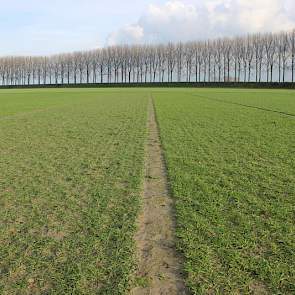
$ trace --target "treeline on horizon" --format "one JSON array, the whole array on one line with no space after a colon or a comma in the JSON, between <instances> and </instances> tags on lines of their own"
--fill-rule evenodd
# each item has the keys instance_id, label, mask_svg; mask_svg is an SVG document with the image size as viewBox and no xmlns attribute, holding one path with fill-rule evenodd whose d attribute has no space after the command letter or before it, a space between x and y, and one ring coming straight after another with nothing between
<instances>
[{"instance_id":1,"label":"treeline on horizon","mask_svg":"<svg viewBox=\"0 0 295 295\"><path fill-rule=\"evenodd\" d=\"M170 43L155 45L132 45L112 46L94 50L61 54L50 56L14 56L0 57L0 85L4 86L11 85L77 84L89 83L137 83L162 82L294 82L295 52L295 28L293 31L276 33L253 34L242 37L228 38L222 38L204 41Z\"/></svg>"}]
</instances>

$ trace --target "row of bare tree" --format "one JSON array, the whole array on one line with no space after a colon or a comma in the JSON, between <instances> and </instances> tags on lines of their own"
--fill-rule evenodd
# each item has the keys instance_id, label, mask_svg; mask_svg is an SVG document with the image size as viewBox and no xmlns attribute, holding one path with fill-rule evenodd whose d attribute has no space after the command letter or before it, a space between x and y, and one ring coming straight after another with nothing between
<instances>
[{"instance_id":1,"label":"row of bare tree","mask_svg":"<svg viewBox=\"0 0 295 295\"><path fill-rule=\"evenodd\" d=\"M50 56L34 57L13 56L0 58L0 85L62 84L93 83L120 83L143 82L222 82L230 81L237 82L294 82L295 52L295 30L289 32L258 34L254 34L243 37L227 38L204 41L181 43L175 44L171 43L159 45L114 46L90 51L78 52Z\"/></svg>"}]
</instances>

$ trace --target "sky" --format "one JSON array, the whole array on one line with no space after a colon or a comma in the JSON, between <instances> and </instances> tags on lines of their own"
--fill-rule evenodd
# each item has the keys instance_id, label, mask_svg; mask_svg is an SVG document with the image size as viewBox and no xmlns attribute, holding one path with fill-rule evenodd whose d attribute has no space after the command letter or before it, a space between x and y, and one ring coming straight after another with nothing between
<instances>
[{"instance_id":1,"label":"sky","mask_svg":"<svg viewBox=\"0 0 295 295\"><path fill-rule=\"evenodd\" d=\"M0 56L11 55L43 55L92 49L110 45L127 44L135 44L200 40L210 38L235 36L258 32L272 32L295 29L295 0L135 0L30 0L0 0L0 32L1 36L0 51Z\"/></svg>"}]
</instances>

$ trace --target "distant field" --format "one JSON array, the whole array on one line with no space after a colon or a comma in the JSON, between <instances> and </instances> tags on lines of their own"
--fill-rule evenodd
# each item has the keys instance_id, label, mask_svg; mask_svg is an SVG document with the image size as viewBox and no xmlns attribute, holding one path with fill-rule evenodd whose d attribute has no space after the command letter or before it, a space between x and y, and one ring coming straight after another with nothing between
<instances>
[{"instance_id":1,"label":"distant field","mask_svg":"<svg viewBox=\"0 0 295 295\"><path fill-rule=\"evenodd\" d=\"M136 221L140 211L147 132L147 114L149 98L153 97L172 195L176 203L177 247L183 255L187 285L194 294L295 294L295 92L286 90L190 89L102 89L0 90L0 294L126 294L133 283L136 266L134 235L136 231Z\"/></svg>"}]
</instances>

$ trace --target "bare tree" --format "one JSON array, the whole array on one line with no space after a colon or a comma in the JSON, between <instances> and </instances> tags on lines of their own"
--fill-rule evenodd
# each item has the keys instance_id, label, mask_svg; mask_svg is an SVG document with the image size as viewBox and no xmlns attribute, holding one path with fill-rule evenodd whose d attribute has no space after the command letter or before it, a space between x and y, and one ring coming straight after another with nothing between
<instances>
[{"instance_id":1,"label":"bare tree","mask_svg":"<svg viewBox=\"0 0 295 295\"><path fill-rule=\"evenodd\" d=\"M289 35L290 42L291 54L291 81L294 82L294 74L295 58L295 28Z\"/></svg>"},{"instance_id":2,"label":"bare tree","mask_svg":"<svg viewBox=\"0 0 295 295\"><path fill-rule=\"evenodd\" d=\"M180 82L184 81L191 82L194 74L194 82L209 81L238 81L251 82L253 78L257 82L272 82L276 79L280 82L290 81L294 83L295 77L295 30L288 32L261 34L254 34L243 37L229 38L181 43L172 43L152 45L114 46L82 52L77 52L40 57L28 56L12 56L0 57L0 85L11 85L52 84L89 83L120 82L124 83L139 82L172 82L176 80Z\"/></svg>"},{"instance_id":3,"label":"bare tree","mask_svg":"<svg viewBox=\"0 0 295 295\"><path fill-rule=\"evenodd\" d=\"M176 63L176 48L174 44L173 43L169 43L167 46L167 54L168 72L168 82L173 82L173 74Z\"/></svg>"}]
</instances>

